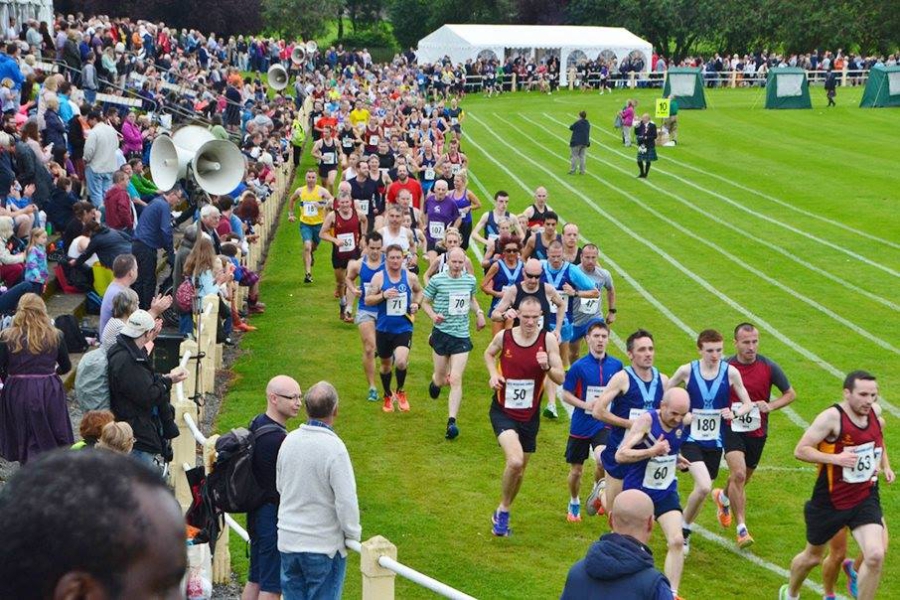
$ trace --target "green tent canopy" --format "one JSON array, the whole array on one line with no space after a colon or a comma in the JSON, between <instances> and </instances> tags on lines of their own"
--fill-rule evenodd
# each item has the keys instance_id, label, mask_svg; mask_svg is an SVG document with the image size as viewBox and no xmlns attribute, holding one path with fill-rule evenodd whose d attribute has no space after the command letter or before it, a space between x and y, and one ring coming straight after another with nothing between
<instances>
[{"instance_id":1,"label":"green tent canopy","mask_svg":"<svg viewBox=\"0 0 900 600\"><path fill-rule=\"evenodd\" d=\"M805 69L784 67L786 68L773 68L768 72L766 86L766 100L765 109L810 109L811 105L807 75Z\"/></svg>"},{"instance_id":2,"label":"green tent canopy","mask_svg":"<svg viewBox=\"0 0 900 600\"><path fill-rule=\"evenodd\" d=\"M866 86L859 107L869 108L880 107L893 107L900 106L900 66L884 67L879 65L870 70Z\"/></svg>"},{"instance_id":3,"label":"green tent canopy","mask_svg":"<svg viewBox=\"0 0 900 600\"><path fill-rule=\"evenodd\" d=\"M663 97L675 96L679 109L706 109L706 103L702 77L700 68L670 68L667 72L663 92Z\"/></svg>"}]
</instances>

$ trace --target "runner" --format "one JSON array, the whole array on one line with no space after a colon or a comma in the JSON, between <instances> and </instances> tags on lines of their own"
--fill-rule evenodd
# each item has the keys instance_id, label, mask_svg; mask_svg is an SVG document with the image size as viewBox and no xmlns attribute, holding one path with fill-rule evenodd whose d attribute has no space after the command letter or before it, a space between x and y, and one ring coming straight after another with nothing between
<instances>
[{"instance_id":1,"label":"runner","mask_svg":"<svg viewBox=\"0 0 900 600\"><path fill-rule=\"evenodd\" d=\"M611 425L606 447L601 454L602 466L607 476L596 484L587 502L588 515L602 514L604 507L611 507L616 495L621 492L627 467L616 462L616 453L625 436L625 430L631 428L639 416L652 409L659 409L667 379L654 365L655 349L652 333L639 328L626 339L626 351L631 364L611 379L593 407L593 417Z\"/></svg>"},{"instance_id":2,"label":"runner","mask_svg":"<svg viewBox=\"0 0 900 600\"><path fill-rule=\"evenodd\" d=\"M395 245L399 246L404 254L404 266L414 272L418 270L413 268L417 263L417 258L415 240L413 232L408 228L403 225L403 213L402 208L398 205L389 205L386 212L387 218L387 224L379 230L384 240L384 247Z\"/></svg>"},{"instance_id":3,"label":"runner","mask_svg":"<svg viewBox=\"0 0 900 600\"><path fill-rule=\"evenodd\" d=\"M424 220L427 244L427 259L432 263L438 255L437 242L443 240L446 229L451 226L458 228L461 218L457 205L448 195L448 187L446 182L438 180L435 184L433 190L434 194L428 197L425 202L425 209Z\"/></svg>"},{"instance_id":4,"label":"runner","mask_svg":"<svg viewBox=\"0 0 900 600\"><path fill-rule=\"evenodd\" d=\"M533 257L543 261L547 258L547 250L551 243L558 241L562 242L562 237L557 231L558 217L555 212L548 210L543 214L543 223L537 231L531 236L523 249L523 257L528 258Z\"/></svg>"},{"instance_id":5,"label":"runner","mask_svg":"<svg viewBox=\"0 0 900 600\"><path fill-rule=\"evenodd\" d=\"M682 574L684 561L684 552L681 528L681 509L677 487L676 471L679 466L686 467L688 462L678 455L685 437L684 428L689 422L690 399L686 391L679 388L673 388L666 391L661 400L659 409L651 409L638 417L617 451L615 457L616 461L625 467L623 490L640 489L653 500L655 518L666 537L667 549L664 571L671 585L672 594L676 600L681 600L677 593Z\"/></svg>"},{"instance_id":6,"label":"runner","mask_svg":"<svg viewBox=\"0 0 900 600\"><path fill-rule=\"evenodd\" d=\"M445 251L431 262L423 277L425 285L427 285L431 277L439 273L443 273L448 272L449 268L448 255L449 251L455 248L461 247L462 241L462 237L458 229L454 227L449 227L446 231L444 237L443 242L439 244L438 248ZM474 268L469 258L465 255L465 268L466 272L474 276Z\"/></svg>"},{"instance_id":7,"label":"runner","mask_svg":"<svg viewBox=\"0 0 900 600\"><path fill-rule=\"evenodd\" d=\"M431 191L434 184L437 178L437 171L436 167L439 157L434 151L434 145L431 139L426 139L422 144L422 146L416 158L416 164L419 170L419 180L422 187L423 194L427 196Z\"/></svg>"},{"instance_id":8,"label":"runner","mask_svg":"<svg viewBox=\"0 0 900 600\"><path fill-rule=\"evenodd\" d=\"M332 207L333 197L329 191L317 184L316 169L308 169L305 178L306 184L298 188L292 195L289 202L289 222L293 223L296 219L294 212L295 202L299 198L301 206L300 231L303 244L305 276L304 282L308 284L313 282L311 269L314 262L314 254L320 242L320 232L325 213Z\"/></svg>"},{"instance_id":9,"label":"runner","mask_svg":"<svg viewBox=\"0 0 900 600\"><path fill-rule=\"evenodd\" d=\"M423 292L417 277L403 266L404 256L402 248L396 244L385 247L385 268L373 275L365 300L366 305L379 307L376 323L376 350L380 360L380 376L384 392L383 412L393 412L395 402L403 413L411 410L404 387L407 373L408 359L412 339L414 315L418 310ZM391 392L392 362L397 378L396 394Z\"/></svg>"},{"instance_id":10,"label":"runner","mask_svg":"<svg viewBox=\"0 0 900 600\"><path fill-rule=\"evenodd\" d=\"M575 408L571 418L569 435L565 455L566 461L569 465L568 486L570 494L567 516L568 522L580 522L580 492L584 461L592 454L595 460L594 487L605 477L600 455L605 447L609 431L606 424L594 418L592 412L594 402L598 399L611 378L623 368L622 361L608 355L606 351L609 339L609 327L601 322L593 322L588 333L589 354L572 366L566 375L563 390L563 401Z\"/></svg>"},{"instance_id":11,"label":"runner","mask_svg":"<svg viewBox=\"0 0 900 600\"><path fill-rule=\"evenodd\" d=\"M367 234L372 231L378 216L380 216L384 207L379 204L378 182L370 177L368 160L360 160L357 165L356 176L348 181L351 187L351 196L354 201L355 207L360 213L366 216L368 227Z\"/></svg>"},{"instance_id":12,"label":"runner","mask_svg":"<svg viewBox=\"0 0 900 600\"><path fill-rule=\"evenodd\" d=\"M492 314L506 290L514 286L522 281L524 264L520 257L521 244L519 238L514 235L505 234L497 240L499 246L502 250L501 259L494 262L487 271L481 285L481 290L492 298L488 314ZM496 335L506 324L502 321L492 320L492 334Z\"/></svg>"},{"instance_id":13,"label":"runner","mask_svg":"<svg viewBox=\"0 0 900 600\"><path fill-rule=\"evenodd\" d=\"M693 523L711 492L712 481L717 477L723 452L724 432L729 426L723 420L729 421L735 416L742 417L750 412L753 407L738 370L722 360L723 336L717 331L710 329L700 332L697 341L697 347L701 358L679 367L668 382L667 389L684 384L690 397L692 420L681 454L691 463L689 468L694 484L683 514L683 531L685 555L689 553L690 535ZM733 391L742 405L736 412L732 411L731 395Z\"/></svg>"},{"instance_id":14,"label":"runner","mask_svg":"<svg viewBox=\"0 0 900 600\"><path fill-rule=\"evenodd\" d=\"M546 214L549 210L547 204L548 194L546 188L542 186L535 189L533 203L523 213L526 219L529 228L536 232L543 226Z\"/></svg>"},{"instance_id":15,"label":"runner","mask_svg":"<svg viewBox=\"0 0 900 600\"><path fill-rule=\"evenodd\" d=\"M334 133L334 129L330 126L325 126L322 137L314 143L311 153L318 163L318 174L322 181L326 183L325 187L330 191L334 188L334 183L336 179L339 166L344 159L341 146L336 140Z\"/></svg>"},{"instance_id":16,"label":"runner","mask_svg":"<svg viewBox=\"0 0 900 600\"><path fill-rule=\"evenodd\" d=\"M544 379L549 378L557 383L563 383L564 373L560 359L557 340L540 326L542 305L535 297L522 300L518 314L521 324L497 334L483 354L490 377L490 385L494 392L489 413L494 431L505 456L505 467L502 480L502 492L500 504L492 516L492 535L503 537L510 535L510 508L519 490L530 455L536 450L536 440L540 422L539 412Z\"/></svg>"},{"instance_id":17,"label":"runner","mask_svg":"<svg viewBox=\"0 0 900 600\"><path fill-rule=\"evenodd\" d=\"M541 314L539 324L540 329L550 331L551 303L557 307L554 329L558 342L563 323L565 305L560 296L552 284L543 281L544 273L542 264L537 259L530 259L524 264L522 280L506 290L490 315L492 320L497 322L506 323L506 328L518 325L519 310L523 301L528 297L534 297L541 306Z\"/></svg>"},{"instance_id":18,"label":"runner","mask_svg":"<svg viewBox=\"0 0 900 600\"><path fill-rule=\"evenodd\" d=\"M375 325L378 315L377 309L365 304L365 295L375 274L383 270L384 262L382 251L383 240L381 234L374 232L366 236L366 253L362 258L350 262L347 269L346 282L348 294L359 298L355 322L358 327L363 348L362 363L369 387L367 401L378 402L378 397L375 379L375 361L376 339ZM355 281L358 276L361 284L356 288Z\"/></svg>"},{"instance_id":19,"label":"runner","mask_svg":"<svg viewBox=\"0 0 900 600\"><path fill-rule=\"evenodd\" d=\"M400 208L403 216L403 225L412 232L416 256L418 256L418 251L423 249L425 238L423 227L423 222L422 213L419 209L412 206L412 194L407 190L401 190L397 197L397 204ZM418 274L418 268L410 269Z\"/></svg>"},{"instance_id":20,"label":"runner","mask_svg":"<svg viewBox=\"0 0 900 600\"><path fill-rule=\"evenodd\" d=\"M474 227L471 234L471 239L487 247L490 242L500 237L499 224L502 219L510 219L512 216L508 209L509 199L509 195L505 190L500 190L494 194L494 206L492 210L484 213L480 218Z\"/></svg>"},{"instance_id":21,"label":"runner","mask_svg":"<svg viewBox=\"0 0 900 600\"><path fill-rule=\"evenodd\" d=\"M459 140L453 137L449 142L449 148L446 154L442 156L438 163L438 170L445 164L451 164L450 173L454 177L460 172L468 167L468 159L465 154L459 151Z\"/></svg>"},{"instance_id":22,"label":"runner","mask_svg":"<svg viewBox=\"0 0 900 600\"><path fill-rule=\"evenodd\" d=\"M337 201L337 210L331 212L326 216L320 235L321 239L333 243L332 256L332 265L334 269L336 284L334 295L340 299L340 317L347 323L353 322L352 312L345 282L348 263L360 257L360 242L362 233L366 228L366 218L354 208L353 201L350 194L350 184L342 181L339 185Z\"/></svg>"},{"instance_id":23,"label":"runner","mask_svg":"<svg viewBox=\"0 0 900 600\"><path fill-rule=\"evenodd\" d=\"M563 259L568 262L575 265L580 265L582 260L582 249L578 246L579 236L579 228L575 223L569 222L564 225L562 233L563 255Z\"/></svg>"},{"instance_id":24,"label":"runner","mask_svg":"<svg viewBox=\"0 0 900 600\"><path fill-rule=\"evenodd\" d=\"M469 242L473 227L472 211L481 210L481 202L473 192L468 189L468 177L466 169L461 169L454 177L454 189L447 196L455 202L461 216L460 231L462 238L462 246L463 250L468 250Z\"/></svg>"},{"instance_id":25,"label":"runner","mask_svg":"<svg viewBox=\"0 0 900 600\"><path fill-rule=\"evenodd\" d=\"M445 254L449 268L446 272L438 273L426 284L422 308L435 324L429 340L433 353L434 370L429 386L429 396L436 400L440 394L442 385L450 385L448 408L449 416L445 436L450 441L459 435L457 417L462 397L462 378L472 346L469 331L469 312L477 314L476 329L480 332L486 324L484 314L476 299L476 279L472 274L465 272L466 258L464 251L458 247L450 250Z\"/></svg>"},{"instance_id":26,"label":"runner","mask_svg":"<svg viewBox=\"0 0 900 600\"><path fill-rule=\"evenodd\" d=\"M561 242L557 240L551 243L547 251L548 259L543 261L544 277L557 290L563 302L564 319L559 338L564 367L568 370L568 342L572 336L572 307L574 298L599 298L599 293L592 280L586 277L577 266L568 263L563 260L563 247ZM548 381L547 388L548 403L543 415L554 420L558 417L556 401L561 395L555 385ZM552 313L556 312L556 306L551 304L550 309ZM555 323L551 322L551 331L555 329ZM551 221L548 216L547 222Z\"/></svg>"},{"instance_id":27,"label":"runner","mask_svg":"<svg viewBox=\"0 0 900 600\"><path fill-rule=\"evenodd\" d=\"M609 271L600 267L598 261L599 249L593 244L586 244L581 251L581 260L580 269L587 277L593 281L597 291L606 289L606 300L607 308L604 319L601 297L593 298L576 298L572 305L573 321L572 335L569 344L569 359L571 364L578 360L580 353L581 340L585 335L590 324L597 321L605 322L609 325L614 324L617 314L615 288Z\"/></svg>"},{"instance_id":28,"label":"runner","mask_svg":"<svg viewBox=\"0 0 900 600\"><path fill-rule=\"evenodd\" d=\"M729 476L725 489L713 489L713 498L716 502L719 522L724 527L730 527L733 514L737 521L737 545L742 548L752 545L754 541L747 529L745 516L746 508L745 486L759 464L767 438L769 413L789 405L797 396L780 366L768 358L758 354L759 331L751 323L741 323L734 330L735 355L728 358L727 362L738 370L745 387L754 406L750 413L741 419L731 421L724 434L725 459L729 470ZM777 387L781 394L778 398L770 401L772 386ZM732 404L740 401L732 390L731 399Z\"/></svg>"},{"instance_id":29,"label":"runner","mask_svg":"<svg viewBox=\"0 0 900 600\"><path fill-rule=\"evenodd\" d=\"M881 462L886 483L894 483L895 476L885 460L886 452L881 425L871 409L878 397L878 386L875 376L865 371L854 371L846 376L843 386L843 400L820 413L798 443L794 453L799 460L820 465L812 496L805 508L807 546L792 560L790 582L782 586L779 592L779 600L797 600L803 582L814 567L821 563L828 541L845 527L849 527L864 556L857 580L857 599L872 600L879 586L885 553L883 517L877 484L873 480L878 474L877 450L881 450Z\"/></svg>"},{"instance_id":30,"label":"runner","mask_svg":"<svg viewBox=\"0 0 900 600\"><path fill-rule=\"evenodd\" d=\"M481 263L485 274L494 263L500 261L503 257L503 249L498 238L514 235L521 240L521 237L516 234L517 228L514 229L513 224L518 222L512 218L502 218L497 222L498 237L487 241Z\"/></svg>"}]
</instances>

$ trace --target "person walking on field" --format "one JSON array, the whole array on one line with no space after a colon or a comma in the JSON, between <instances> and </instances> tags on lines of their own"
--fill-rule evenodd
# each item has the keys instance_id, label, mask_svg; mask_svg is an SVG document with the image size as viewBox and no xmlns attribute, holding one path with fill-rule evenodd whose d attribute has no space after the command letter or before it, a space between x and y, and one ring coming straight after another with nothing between
<instances>
[{"instance_id":1,"label":"person walking on field","mask_svg":"<svg viewBox=\"0 0 900 600\"><path fill-rule=\"evenodd\" d=\"M590 145L590 123L587 119L586 111L579 112L579 119L568 128L572 131L570 143L571 160L569 174L575 174L577 165L580 174L585 174L585 168L586 150Z\"/></svg>"}]
</instances>

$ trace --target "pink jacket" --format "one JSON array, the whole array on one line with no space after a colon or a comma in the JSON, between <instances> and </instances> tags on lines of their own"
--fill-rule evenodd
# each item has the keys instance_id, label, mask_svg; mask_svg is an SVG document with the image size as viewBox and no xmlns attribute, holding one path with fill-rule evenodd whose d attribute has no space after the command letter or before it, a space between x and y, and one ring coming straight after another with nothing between
<instances>
[{"instance_id":1,"label":"pink jacket","mask_svg":"<svg viewBox=\"0 0 900 600\"><path fill-rule=\"evenodd\" d=\"M628 106L621 111L622 122L623 126L628 127L634 126L633 125L635 113L633 106Z\"/></svg>"},{"instance_id":2,"label":"pink jacket","mask_svg":"<svg viewBox=\"0 0 900 600\"><path fill-rule=\"evenodd\" d=\"M126 120L122 125L121 133L123 137L122 147L123 153L136 152L143 152L143 142L141 130L138 125L130 123Z\"/></svg>"}]
</instances>

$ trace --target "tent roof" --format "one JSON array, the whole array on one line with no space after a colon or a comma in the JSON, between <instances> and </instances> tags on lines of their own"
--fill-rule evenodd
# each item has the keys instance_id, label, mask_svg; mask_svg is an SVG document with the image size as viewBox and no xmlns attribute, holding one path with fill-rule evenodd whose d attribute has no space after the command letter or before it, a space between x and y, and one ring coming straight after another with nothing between
<instances>
[{"instance_id":1,"label":"tent roof","mask_svg":"<svg viewBox=\"0 0 900 600\"><path fill-rule=\"evenodd\" d=\"M437 45L448 47L469 46L519 48L542 48L577 47L593 48L600 47L650 47L649 43L623 28L607 27L503 25L447 24L420 40L420 44Z\"/></svg>"}]
</instances>

